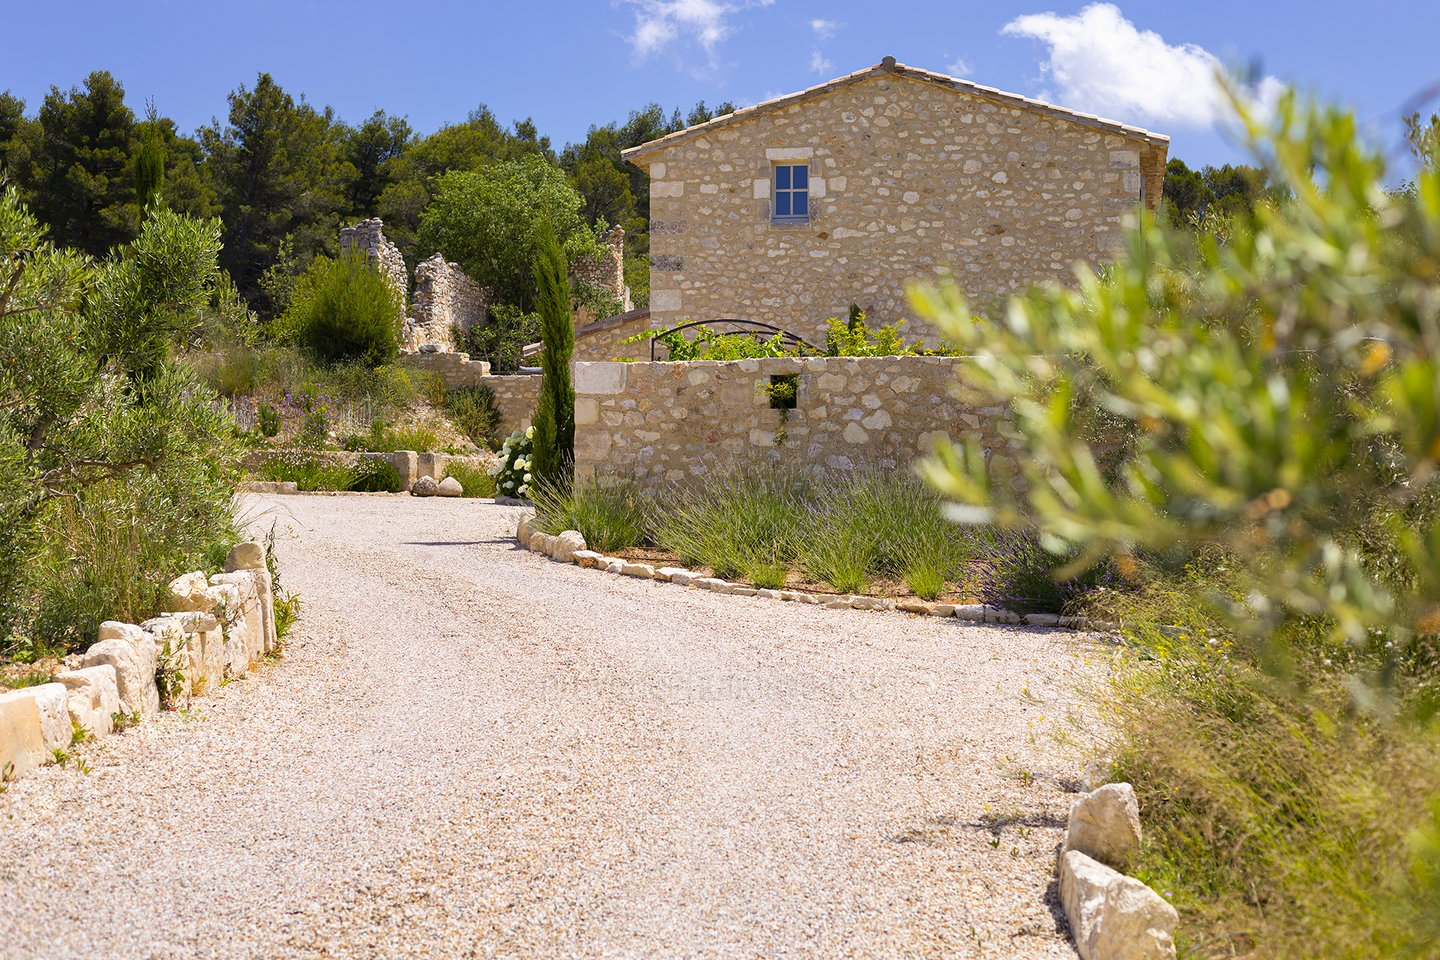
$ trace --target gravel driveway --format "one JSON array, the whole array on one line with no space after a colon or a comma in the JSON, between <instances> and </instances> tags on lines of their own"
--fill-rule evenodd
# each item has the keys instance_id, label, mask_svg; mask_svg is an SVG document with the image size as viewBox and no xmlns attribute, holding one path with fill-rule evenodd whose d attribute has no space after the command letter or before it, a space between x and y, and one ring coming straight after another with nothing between
<instances>
[{"instance_id":1,"label":"gravel driveway","mask_svg":"<svg viewBox=\"0 0 1440 960\"><path fill-rule=\"evenodd\" d=\"M91 772L50 766L0 795L0 958L74 958L665 957L747 958L1074 957L1048 888L1075 762L1050 736L1096 654L1070 633L981 626L899 614L841 611L700 592L556 564L515 548L516 510L473 500L319 496L247 499L246 513L262 527L278 522L284 583L304 596L303 620L280 661L178 713L83 749Z\"/></svg>"}]
</instances>

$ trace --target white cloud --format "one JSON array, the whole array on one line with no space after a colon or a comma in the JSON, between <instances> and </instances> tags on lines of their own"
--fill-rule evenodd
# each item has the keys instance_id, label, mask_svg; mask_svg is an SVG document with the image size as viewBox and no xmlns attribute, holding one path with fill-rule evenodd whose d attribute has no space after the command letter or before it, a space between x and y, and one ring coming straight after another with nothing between
<instances>
[{"instance_id":1,"label":"white cloud","mask_svg":"<svg viewBox=\"0 0 1440 960\"><path fill-rule=\"evenodd\" d=\"M810 21L810 26L819 39L823 40L827 40L834 36L841 24L835 21L817 18Z\"/></svg>"},{"instance_id":2,"label":"white cloud","mask_svg":"<svg viewBox=\"0 0 1440 960\"><path fill-rule=\"evenodd\" d=\"M731 21L734 15L746 9L770 6L775 0L737 0L733 2L718 0L624 0L635 9L635 26L628 39L637 56L642 59L675 45L694 45L702 48L713 66L718 45L735 31Z\"/></svg>"},{"instance_id":3,"label":"white cloud","mask_svg":"<svg viewBox=\"0 0 1440 960\"><path fill-rule=\"evenodd\" d=\"M825 57L817 47L812 53L809 68L811 72L822 75L828 75L831 71L833 67L832 61Z\"/></svg>"},{"instance_id":4,"label":"white cloud","mask_svg":"<svg viewBox=\"0 0 1440 960\"><path fill-rule=\"evenodd\" d=\"M973 68L967 61L958 57L954 60L946 65L945 69L948 75L955 77L965 77L969 75L973 72Z\"/></svg>"},{"instance_id":5,"label":"white cloud","mask_svg":"<svg viewBox=\"0 0 1440 960\"><path fill-rule=\"evenodd\" d=\"M1230 115L1217 78L1224 65L1213 53L1195 44L1170 45L1156 32L1138 29L1114 4L1093 2L1071 17L1049 12L1016 17L1002 29L1002 34L1039 39L1050 49L1041 71L1059 88L1056 96L1065 106L1125 121L1205 128ZM1250 92L1262 105L1273 102L1283 86L1276 78L1267 76L1253 85Z\"/></svg>"}]
</instances>

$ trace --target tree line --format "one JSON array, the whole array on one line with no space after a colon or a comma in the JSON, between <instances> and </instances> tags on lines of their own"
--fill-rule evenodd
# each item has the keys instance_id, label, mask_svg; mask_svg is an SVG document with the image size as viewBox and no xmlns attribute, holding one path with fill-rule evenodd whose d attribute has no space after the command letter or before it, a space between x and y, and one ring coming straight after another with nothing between
<instances>
[{"instance_id":1,"label":"tree line","mask_svg":"<svg viewBox=\"0 0 1440 960\"><path fill-rule=\"evenodd\" d=\"M34 111L10 92L0 93L0 176L14 186L55 243L99 257L140 236L147 202L158 197L174 212L222 221L220 263L248 304L267 320L283 310L286 291L314 257L336 253L340 226L378 215L412 266L429 253L421 234L421 215L434 200L445 173L482 171L507 162L534 161L559 174L579 198L579 214L588 225L622 226L627 232L627 277L638 290L648 289L648 178L643 170L621 160L620 151L735 109L728 103L711 110L702 102L687 114L652 103L630 113L624 121L592 126L583 142L557 150L529 118L504 126L483 103L461 121L420 136L405 118L379 110L355 125L286 91L267 72L229 93L226 115L188 134L149 104L140 114L127 102L122 84L107 71L96 71L66 91L54 86Z\"/></svg>"}]
</instances>

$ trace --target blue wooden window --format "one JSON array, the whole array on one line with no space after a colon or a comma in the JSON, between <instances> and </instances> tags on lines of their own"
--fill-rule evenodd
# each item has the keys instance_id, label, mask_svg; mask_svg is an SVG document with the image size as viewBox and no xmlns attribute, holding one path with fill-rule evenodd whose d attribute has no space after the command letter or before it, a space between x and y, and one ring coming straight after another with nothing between
<instances>
[{"instance_id":1,"label":"blue wooden window","mask_svg":"<svg viewBox=\"0 0 1440 960\"><path fill-rule=\"evenodd\" d=\"M774 167L773 220L798 221L808 220L809 215L808 194L808 164L781 164Z\"/></svg>"}]
</instances>

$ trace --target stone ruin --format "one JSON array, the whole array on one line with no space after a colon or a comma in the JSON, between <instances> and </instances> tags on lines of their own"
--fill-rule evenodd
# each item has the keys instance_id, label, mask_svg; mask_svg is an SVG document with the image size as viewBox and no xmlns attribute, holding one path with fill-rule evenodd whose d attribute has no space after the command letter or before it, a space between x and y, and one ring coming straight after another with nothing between
<instances>
[{"instance_id":1,"label":"stone ruin","mask_svg":"<svg viewBox=\"0 0 1440 960\"><path fill-rule=\"evenodd\" d=\"M457 263L447 262L441 254L437 253L417 266L415 277L415 290L413 307L404 324L402 335L402 350L416 351L426 344L435 344L441 352L456 350L455 331L465 332L475 326L483 326L487 321L492 292L465 274Z\"/></svg>"},{"instance_id":2,"label":"stone ruin","mask_svg":"<svg viewBox=\"0 0 1440 960\"><path fill-rule=\"evenodd\" d=\"M611 294L619 304L619 312L623 313L634 309L629 288L625 285L623 269L624 253L624 229L616 225L600 239L606 250L597 258L583 258L576 261L568 273L572 285L584 284L601 289ZM603 318L595 314L595 310L582 305L575 313L575 326L580 327Z\"/></svg>"},{"instance_id":3,"label":"stone ruin","mask_svg":"<svg viewBox=\"0 0 1440 960\"><path fill-rule=\"evenodd\" d=\"M413 298L409 294L409 274L400 250L383 235L383 221L374 217L340 231L341 254L360 249L368 260L377 264L382 274L399 293L405 316L402 326L401 349L405 352L448 353L457 351L456 332L487 324L493 292L465 274L457 263L447 262L439 252L417 265ZM599 257L578 260L570 270L571 285L586 284L607 291L619 302L622 312L632 309L631 295L623 280L624 232L618 225L601 238L605 249ZM600 319L591 308L583 306L575 310L575 325L579 327Z\"/></svg>"}]
</instances>

